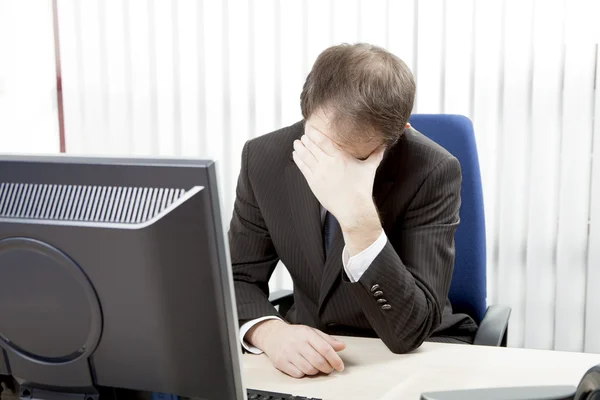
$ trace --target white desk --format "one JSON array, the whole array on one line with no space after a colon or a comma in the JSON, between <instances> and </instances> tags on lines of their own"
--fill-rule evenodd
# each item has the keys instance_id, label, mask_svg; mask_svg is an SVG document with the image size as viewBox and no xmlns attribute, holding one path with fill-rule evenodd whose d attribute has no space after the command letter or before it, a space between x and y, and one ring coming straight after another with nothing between
<instances>
[{"instance_id":1,"label":"white desk","mask_svg":"<svg viewBox=\"0 0 600 400\"><path fill-rule=\"evenodd\" d=\"M419 400L421 392L455 389L480 388L498 386L563 385L576 386L583 375L590 367L600 363L600 354L589 354L476 346L433 343L425 343L416 351L410 354L398 355L391 353L379 339L340 337L347 345L347 349L340 353L346 367L343 373L299 379L292 378L274 369L265 355L243 355L244 381L247 387L306 396L320 397L325 400L352 399L387 400Z\"/></svg>"}]
</instances>

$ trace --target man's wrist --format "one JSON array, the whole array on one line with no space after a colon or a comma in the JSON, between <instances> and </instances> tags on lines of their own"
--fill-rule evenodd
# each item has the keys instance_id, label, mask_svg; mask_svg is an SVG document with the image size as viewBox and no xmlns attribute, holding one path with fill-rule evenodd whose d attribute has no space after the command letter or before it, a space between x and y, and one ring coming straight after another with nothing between
<instances>
[{"instance_id":1,"label":"man's wrist","mask_svg":"<svg viewBox=\"0 0 600 400\"><path fill-rule=\"evenodd\" d=\"M264 346L265 338L280 324L286 324L285 322L279 319L270 319L261 322L252 327L246 334L244 340L251 345L263 351L264 351Z\"/></svg>"},{"instance_id":2,"label":"man's wrist","mask_svg":"<svg viewBox=\"0 0 600 400\"><path fill-rule=\"evenodd\" d=\"M367 248L381 235L383 228L376 208L372 200L369 205L365 206L361 209L357 209L355 214L339 221L340 225L345 241L346 249L351 257L355 256Z\"/></svg>"},{"instance_id":3,"label":"man's wrist","mask_svg":"<svg viewBox=\"0 0 600 400\"><path fill-rule=\"evenodd\" d=\"M361 231L368 230L380 232L382 227L376 207L372 200L363 203L353 208L353 212L345 216L338 218L338 221L343 232L352 233L359 230Z\"/></svg>"}]
</instances>

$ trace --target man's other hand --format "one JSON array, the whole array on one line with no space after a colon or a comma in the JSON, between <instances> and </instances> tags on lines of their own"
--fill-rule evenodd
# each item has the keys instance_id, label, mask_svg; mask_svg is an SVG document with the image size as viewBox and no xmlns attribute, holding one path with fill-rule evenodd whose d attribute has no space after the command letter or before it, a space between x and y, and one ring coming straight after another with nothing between
<instances>
[{"instance_id":1,"label":"man's other hand","mask_svg":"<svg viewBox=\"0 0 600 400\"><path fill-rule=\"evenodd\" d=\"M293 158L296 164L306 179L309 186L321 205L337 219L340 225L348 254L352 257L366 249L378 239L382 232L381 222L372 195L375 176L384 154L385 147L381 145L375 148L366 159L360 160L343 150L327 136L308 124L301 139L294 142Z\"/></svg>"},{"instance_id":2,"label":"man's other hand","mask_svg":"<svg viewBox=\"0 0 600 400\"><path fill-rule=\"evenodd\" d=\"M385 150L384 146L379 146L364 160L359 160L343 150L326 135L311 126L307 126L305 133L300 139L294 142L293 158L296 164L306 179L313 193L323 207L334 215L342 227L346 226L350 227L355 225L361 219L367 216L372 217L379 222L376 209L372 197L374 179Z\"/></svg>"},{"instance_id":3,"label":"man's other hand","mask_svg":"<svg viewBox=\"0 0 600 400\"><path fill-rule=\"evenodd\" d=\"M245 338L247 342L260 349L268 356L274 366L281 371L295 378L300 378L306 375L315 375L319 373L331 374L334 370L341 372L344 368L344 364L337 352L345 349L345 344L318 330L304 325L291 325L280 320L268 320L258 324L247 333Z\"/></svg>"}]
</instances>

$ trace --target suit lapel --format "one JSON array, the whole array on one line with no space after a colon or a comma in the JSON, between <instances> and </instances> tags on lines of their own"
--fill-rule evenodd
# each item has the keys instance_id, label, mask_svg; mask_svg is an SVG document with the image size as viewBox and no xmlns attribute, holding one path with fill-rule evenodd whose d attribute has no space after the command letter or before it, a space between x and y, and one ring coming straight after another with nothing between
<instances>
[{"instance_id":1,"label":"suit lapel","mask_svg":"<svg viewBox=\"0 0 600 400\"><path fill-rule=\"evenodd\" d=\"M373 191L373 195L376 206L381 216L383 228L386 218L383 205L394 185L398 171L399 162L397 155L402 145L402 137L399 142L386 153L376 174ZM345 244L341 230L338 226L328 258L325 263L319 299L319 311L321 311L328 295L341 275L343 268L342 253Z\"/></svg>"},{"instance_id":2,"label":"suit lapel","mask_svg":"<svg viewBox=\"0 0 600 400\"><path fill-rule=\"evenodd\" d=\"M300 245L304 253L308 267L317 282L321 282L324 262L324 254L321 223L320 216L320 204L313 194L304 177L296 165L292 162L286 168L286 177L290 210L295 225L291 228L296 230Z\"/></svg>"}]
</instances>

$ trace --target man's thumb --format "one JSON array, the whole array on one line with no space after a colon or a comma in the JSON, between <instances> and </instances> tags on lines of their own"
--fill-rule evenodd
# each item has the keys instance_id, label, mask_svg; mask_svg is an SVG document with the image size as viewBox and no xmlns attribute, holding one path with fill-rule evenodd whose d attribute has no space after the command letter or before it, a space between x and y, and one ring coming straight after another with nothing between
<instances>
[{"instance_id":1,"label":"man's thumb","mask_svg":"<svg viewBox=\"0 0 600 400\"><path fill-rule=\"evenodd\" d=\"M339 351L344 350L346 346L345 343L342 342L329 335L325 334L325 336L324 336L327 341L332 347L336 352Z\"/></svg>"},{"instance_id":2,"label":"man's thumb","mask_svg":"<svg viewBox=\"0 0 600 400\"><path fill-rule=\"evenodd\" d=\"M334 340L330 340L329 342L333 349L337 352L344 350L346 348L346 344L340 341L336 340L332 338Z\"/></svg>"},{"instance_id":3,"label":"man's thumb","mask_svg":"<svg viewBox=\"0 0 600 400\"><path fill-rule=\"evenodd\" d=\"M323 332L319 330L316 330L317 333L331 345L333 349L337 352L345 349L346 348L346 344Z\"/></svg>"}]
</instances>

